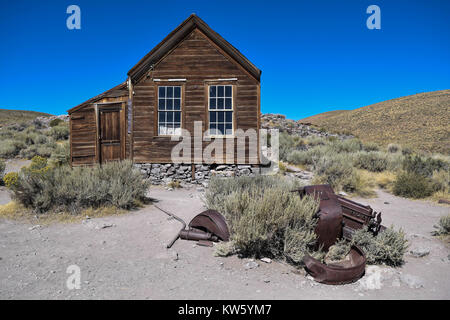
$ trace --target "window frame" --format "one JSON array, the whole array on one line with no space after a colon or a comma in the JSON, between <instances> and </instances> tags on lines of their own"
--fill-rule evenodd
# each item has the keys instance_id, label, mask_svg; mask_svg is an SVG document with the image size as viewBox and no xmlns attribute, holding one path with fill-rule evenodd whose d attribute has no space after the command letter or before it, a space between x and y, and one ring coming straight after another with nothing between
<instances>
[{"instance_id":1,"label":"window frame","mask_svg":"<svg viewBox=\"0 0 450 320\"><path fill-rule=\"evenodd\" d=\"M184 106L185 84L184 82L180 83L181 82L167 81L158 81L158 84L155 85L155 115L154 128L155 132L154 136L157 137L180 137L182 134L181 130L184 128L184 112L185 114ZM180 87L180 133L178 134L160 134L159 127L160 127L159 114L160 110L159 109L159 87ZM178 111L177 109L172 111Z\"/></svg>"},{"instance_id":2,"label":"window frame","mask_svg":"<svg viewBox=\"0 0 450 320\"><path fill-rule=\"evenodd\" d=\"M213 138L235 138L235 105L236 87L235 83L225 82L207 82L206 85L206 111L208 120L206 126L207 136ZM231 94L231 109L210 109L210 86L230 86L232 91ZM211 123L210 115L211 110L213 112L222 111L226 112L227 111L232 111L232 118L231 125L232 123L231 134L222 133L224 134L210 134L210 121ZM226 133L226 128L225 131Z\"/></svg>"}]
</instances>

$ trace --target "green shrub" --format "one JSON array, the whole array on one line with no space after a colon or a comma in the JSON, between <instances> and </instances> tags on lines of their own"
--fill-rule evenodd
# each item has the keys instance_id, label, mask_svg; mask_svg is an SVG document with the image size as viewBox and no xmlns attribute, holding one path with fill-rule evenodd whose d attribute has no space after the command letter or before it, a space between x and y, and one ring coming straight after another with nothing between
<instances>
[{"instance_id":1,"label":"green shrub","mask_svg":"<svg viewBox=\"0 0 450 320\"><path fill-rule=\"evenodd\" d=\"M50 162L54 165L59 166L69 164L70 160L70 148L69 143L70 142L66 141L61 144L58 144L54 150L53 151L50 157Z\"/></svg>"},{"instance_id":2,"label":"green shrub","mask_svg":"<svg viewBox=\"0 0 450 320\"><path fill-rule=\"evenodd\" d=\"M299 186L295 183L282 177L264 176L258 177L242 177L231 179L212 178L205 196L204 201L208 208L215 209L224 215L230 230L231 239L237 252L244 256L266 256L278 258L285 258L294 263L299 263L306 253L317 254L315 247L317 238L313 230L317 222L314 217L318 207L318 202L309 196L302 199L290 191Z\"/></svg>"},{"instance_id":3,"label":"green shrub","mask_svg":"<svg viewBox=\"0 0 450 320\"><path fill-rule=\"evenodd\" d=\"M394 194L399 196L411 198L424 198L430 196L433 192L433 187L429 179L419 174L412 172L402 172L398 174L394 183L393 190Z\"/></svg>"},{"instance_id":4,"label":"green shrub","mask_svg":"<svg viewBox=\"0 0 450 320\"><path fill-rule=\"evenodd\" d=\"M412 156L405 156L403 163L403 169L408 172L413 173L427 177L431 177L434 171L445 170L450 170L450 164L442 159L437 159L429 157L422 157L418 155Z\"/></svg>"},{"instance_id":5,"label":"green shrub","mask_svg":"<svg viewBox=\"0 0 450 320\"><path fill-rule=\"evenodd\" d=\"M367 227L356 231L353 235L352 240L352 244L358 245L365 253L368 264L385 264L391 266L399 266L403 264L404 260L403 261L404 253L406 252L408 244L402 229L395 231L392 226L375 236L367 231Z\"/></svg>"},{"instance_id":6,"label":"green shrub","mask_svg":"<svg viewBox=\"0 0 450 320\"><path fill-rule=\"evenodd\" d=\"M450 214L443 216L439 219L439 223L437 227L435 228L439 229L435 232L435 235L449 235L450 233Z\"/></svg>"},{"instance_id":7,"label":"green shrub","mask_svg":"<svg viewBox=\"0 0 450 320\"><path fill-rule=\"evenodd\" d=\"M326 183L331 185L335 190L340 190L347 179L353 175L355 170L352 165L352 162L347 155L343 154L337 154L333 156L324 156L318 160L314 167L314 171L322 183Z\"/></svg>"},{"instance_id":8,"label":"green shrub","mask_svg":"<svg viewBox=\"0 0 450 320\"><path fill-rule=\"evenodd\" d=\"M345 239L341 237L336 243L330 247L325 257L326 261L329 262L334 262L342 260L349 252L351 248L351 243Z\"/></svg>"},{"instance_id":9,"label":"green shrub","mask_svg":"<svg viewBox=\"0 0 450 320\"><path fill-rule=\"evenodd\" d=\"M389 144L388 143L387 150L390 153L397 153L401 151L401 146L397 144L393 143Z\"/></svg>"},{"instance_id":10,"label":"green shrub","mask_svg":"<svg viewBox=\"0 0 450 320\"><path fill-rule=\"evenodd\" d=\"M384 153L376 151L375 153L374 151L370 152L361 151L356 153L354 159L354 166L358 168L367 170L373 172L381 172L386 170L388 165L388 161L386 156Z\"/></svg>"},{"instance_id":11,"label":"green shrub","mask_svg":"<svg viewBox=\"0 0 450 320\"><path fill-rule=\"evenodd\" d=\"M434 171L432 177L433 190L436 191L442 191L449 192L450 188L450 171L440 170L438 171Z\"/></svg>"},{"instance_id":12,"label":"green shrub","mask_svg":"<svg viewBox=\"0 0 450 320\"><path fill-rule=\"evenodd\" d=\"M366 142L368 143L364 143L362 147L364 151L370 152L373 151L379 151L380 149L378 145L378 144L371 142Z\"/></svg>"},{"instance_id":13,"label":"green shrub","mask_svg":"<svg viewBox=\"0 0 450 320\"><path fill-rule=\"evenodd\" d=\"M282 132L279 136L279 156L280 160L285 161L286 161L288 156L291 152L296 150L300 150L304 148L304 143L302 139L300 137L288 134L284 132Z\"/></svg>"},{"instance_id":14,"label":"green shrub","mask_svg":"<svg viewBox=\"0 0 450 320\"><path fill-rule=\"evenodd\" d=\"M70 211L78 214L82 208L98 207L111 205L119 208L128 209L136 205L144 197L148 187L148 182L143 180L138 170L133 168L131 161L113 162L89 168L82 167L72 168L67 166L49 167L46 160L40 157L34 157L30 166L21 170L19 174L17 186L13 187L14 197L26 206L34 208L38 212L44 212L61 209Z\"/></svg>"},{"instance_id":15,"label":"green shrub","mask_svg":"<svg viewBox=\"0 0 450 320\"><path fill-rule=\"evenodd\" d=\"M49 122L49 126L52 127L58 126L59 125L64 122L62 119L56 118L54 119Z\"/></svg>"},{"instance_id":16,"label":"green shrub","mask_svg":"<svg viewBox=\"0 0 450 320\"><path fill-rule=\"evenodd\" d=\"M4 141L0 141L0 158L6 158L6 159L15 157L18 153L20 149L18 149L14 141L15 140L2 140Z\"/></svg>"},{"instance_id":17,"label":"green shrub","mask_svg":"<svg viewBox=\"0 0 450 320\"><path fill-rule=\"evenodd\" d=\"M56 140L64 140L68 138L69 136L69 129L68 125L64 123L57 126L51 128L48 134Z\"/></svg>"},{"instance_id":18,"label":"green shrub","mask_svg":"<svg viewBox=\"0 0 450 320\"><path fill-rule=\"evenodd\" d=\"M287 161L294 164L299 165L313 165L319 161L320 159L324 157L327 152L327 148L324 146L318 146L305 150L300 151L296 150L288 154Z\"/></svg>"},{"instance_id":19,"label":"green shrub","mask_svg":"<svg viewBox=\"0 0 450 320\"><path fill-rule=\"evenodd\" d=\"M351 138L353 139L337 140L334 142L328 144L328 146L329 150L333 153L353 153L362 150L363 145L362 144L360 140L355 138Z\"/></svg>"},{"instance_id":20,"label":"green shrub","mask_svg":"<svg viewBox=\"0 0 450 320\"><path fill-rule=\"evenodd\" d=\"M16 172L10 172L5 175L4 175L3 179L4 183L7 188L12 189L17 186L18 178L18 173Z\"/></svg>"}]
</instances>

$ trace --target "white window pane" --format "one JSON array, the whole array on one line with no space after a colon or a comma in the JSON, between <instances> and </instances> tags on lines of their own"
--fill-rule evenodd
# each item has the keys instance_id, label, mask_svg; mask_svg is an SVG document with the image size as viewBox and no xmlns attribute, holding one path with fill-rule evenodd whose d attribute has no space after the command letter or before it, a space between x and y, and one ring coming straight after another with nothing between
<instances>
[{"instance_id":1,"label":"white window pane","mask_svg":"<svg viewBox=\"0 0 450 320\"><path fill-rule=\"evenodd\" d=\"M160 124L159 129L159 134L162 135L166 135L167 133L167 129L165 125L164 124Z\"/></svg>"}]
</instances>

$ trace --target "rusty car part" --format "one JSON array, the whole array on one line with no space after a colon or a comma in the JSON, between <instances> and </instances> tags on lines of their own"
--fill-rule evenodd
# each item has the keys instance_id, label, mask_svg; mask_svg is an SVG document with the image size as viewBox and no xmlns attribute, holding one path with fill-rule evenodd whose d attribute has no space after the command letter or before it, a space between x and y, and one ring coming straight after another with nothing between
<instances>
[{"instance_id":1,"label":"rusty car part","mask_svg":"<svg viewBox=\"0 0 450 320\"><path fill-rule=\"evenodd\" d=\"M190 229L202 230L211 233L219 239L223 241L228 241L230 236L228 228L225 219L218 211L209 209L204 211L193 218L189 224Z\"/></svg>"},{"instance_id":2,"label":"rusty car part","mask_svg":"<svg viewBox=\"0 0 450 320\"><path fill-rule=\"evenodd\" d=\"M306 271L313 277L315 281L322 283L335 285L351 283L357 280L363 276L365 270L366 260L364 252L357 246L353 245L345 260L330 264L327 265L308 255L306 255L303 259Z\"/></svg>"},{"instance_id":3,"label":"rusty car part","mask_svg":"<svg viewBox=\"0 0 450 320\"><path fill-rule=\"evenodd\" d=\"M168 249L173 245L178 238L189 240L202 241L202 243L206 243L208 241L212 241L216 242L220 240L225 241L229 241L229 230L224 218L220 213L214 210L207 210L202 212L193 218L189 224L188 228L186 230L186 223L179 217L155 205L156 208L182 223L182 227L178 234L174 238L167 246Z\"/></svg>"},{"instance_id":4,"label":"rusty car part","mask_svg":"<svg viewBox=\"0 0 450 320\"><path fill-rule=\"evenodd\" d=\"M293 191L299 193L300 197L304 197L306 195L311 195L320 200L319 205L319 211L316 213L318 220L315 231L318 237L318 245L323 247L324 250L326 250L335 243L337 239L341 237L342 233L342 227L343 219L342 208L335 193L330 185L325 184L323 185L312 185L303 187Z\"/></svg>"},{"instance_id":5,"label":"rusty car part","mask_svg":"<svg viewBox=\"0 0 450 320\"><path fill-rule=\"evenodd\" d=\"M386 227L381 225L382 218L381 217L381 212L375 212L370 206L361 204L338 195L337 197L338 201L342 208L343 220L343 237L347 239L351 239L354 232L357 230L367 226L369 231L376 235Z\"/></svg>"}]
</instances>

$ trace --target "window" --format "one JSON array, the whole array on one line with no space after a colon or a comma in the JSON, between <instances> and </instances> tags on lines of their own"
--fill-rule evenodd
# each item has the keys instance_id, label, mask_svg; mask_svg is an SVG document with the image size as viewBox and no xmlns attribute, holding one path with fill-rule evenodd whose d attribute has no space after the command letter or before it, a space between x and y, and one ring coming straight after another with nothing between
<instances>
[{"instance_id":1,"label":"window","mask_svg":"<svg viewBox=\"0 0 450 320\"><path fill-rule=\"evenodd\" d=\"M159 86L158 89L158 135L181 135L181 86Z\"/></svg>"},{"instance_id":2,"label":"window","mask_svg":"<svg viewBox=\"0 0 450 320\"><path fill-rule=\"evenodd\" d=\"M210 85L209 88L209 129L211 135L233 135L233 112L232 85Z\"/></svg>"}]
</instances>

